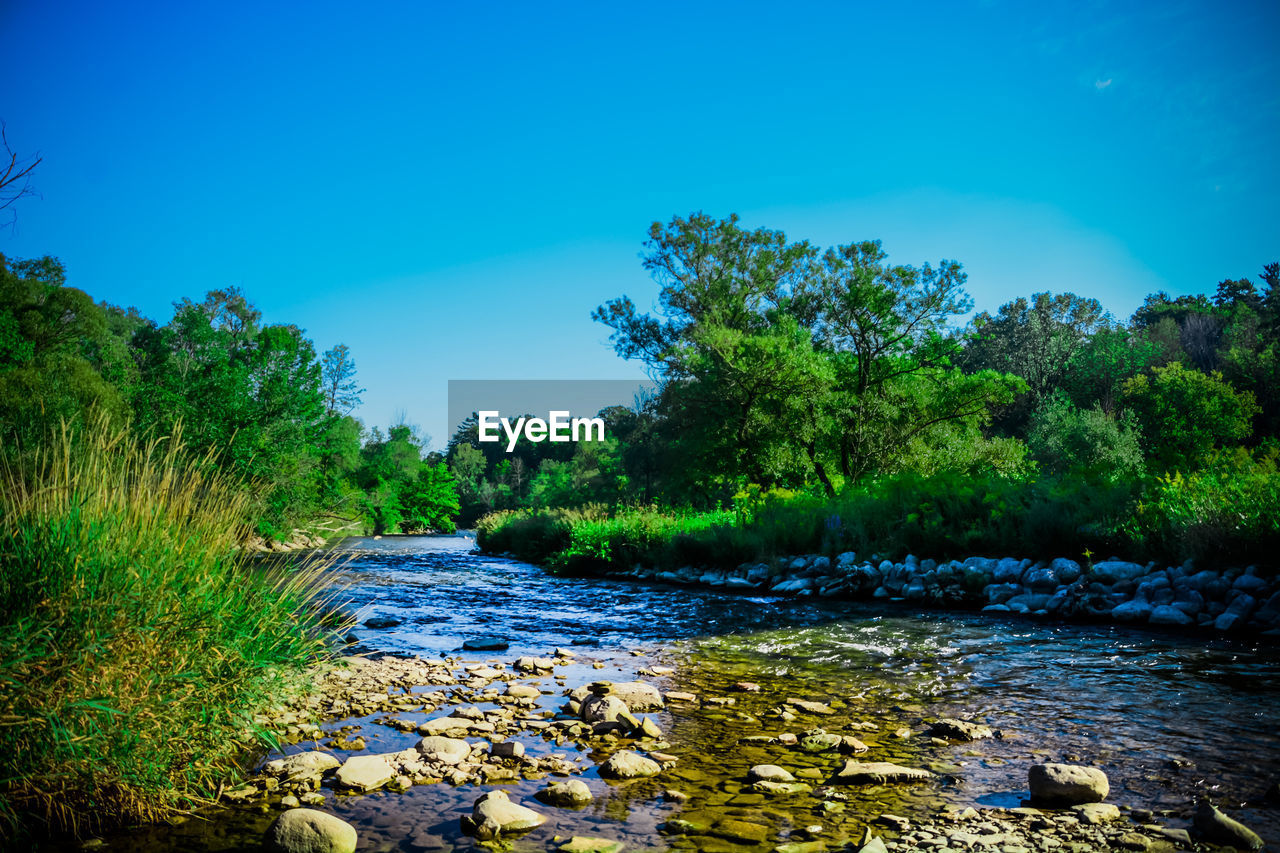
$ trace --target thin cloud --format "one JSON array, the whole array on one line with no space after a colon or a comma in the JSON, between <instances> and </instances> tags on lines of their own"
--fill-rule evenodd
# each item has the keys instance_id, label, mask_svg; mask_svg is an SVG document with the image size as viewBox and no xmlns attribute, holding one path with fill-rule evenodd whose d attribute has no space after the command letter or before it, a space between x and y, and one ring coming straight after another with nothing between
<instances>
[{"instance_id":1,"label":"thin cloud","mask_svg":"<svg viewBox=\"0 0 1280 853\"><path fill-rule=\"evenodd\" d=\"M1095 80L1094 86L1099 92L1111 86L1113 81L1112 77L1102 81L1101 79Z\"/></svg>"}]
</instances>

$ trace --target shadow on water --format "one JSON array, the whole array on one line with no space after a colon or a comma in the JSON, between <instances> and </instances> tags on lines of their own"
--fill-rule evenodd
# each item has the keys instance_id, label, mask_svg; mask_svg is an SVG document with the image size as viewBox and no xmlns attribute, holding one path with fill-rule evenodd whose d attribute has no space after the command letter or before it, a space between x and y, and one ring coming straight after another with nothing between
<instances>
[{"instance_id":1,"label":"shadow on water","mask_svg":"<svg viewBox=\"0 0 1280 853\"><path fill-rule=\"evenodd\" d=\"M821 825L828 838L850 838L874 815L928 813L943 804L1018 806L1030 764L1048 760L1088 763L1108 772L1115 803L1184 812L1198 793L1226 800L1265 837L1280 838L1280 815L1260 801L1280 762L1280 654L1275 649L1194 636L1155 635L1111 626L1000 620L977 614L921 612L850 603L787 599L605 580L555 577L530 564L478 554L467 536L354 539L337 546L348 560L338 571L341 596L361 619L384 617L401 621L389 629L356 628L362 650L433 657L458 654L464 640L493 634L511 645L501 653L465 653L469 660L506 660L576 644L583 664L560 671L568 688L600 678L628 680L658 662L676 671L653 681L663 688L734 699L733 703L697 706L673 703L657 718L680 761L659 778L616 787L597 777L592 758L566 745L558 750L580 760L597 800L580 811L548 809L554 819L516 844L519 849L547 849L556 835L596 835L621 840L630 848L705 848L706 841L659 833L661 823L677 817L695 825L735 817L767 824L777 833L766 843L717 841L717 849L762 851L806 826ZM818 728L858 734L873 758L934 769L944 781L920 788L845 789L833 798L807 795L770 799L749 790L744 773L754 763L777 763L808 774L818 786L841 761L833 755L741 741L746 736ZM439 784L416 787L405 793L330 798L324 807L358 826L362 850L470 849L457 825L482 788ZM252 850L275 813L243 810L129 834L127 850ZM933 744L919 734L925 721L957 715L972 716L1001 731L1003 738L972 744ZM355 720L374 752L406 748L417 740L368 720ZM829 702L836 714L785 721L774 713L790 697ZM527 781L507 786L513 800L527 800L546 783ZM558 749L533 736L520 738L532 753ZM682 805L661 796L667 787L690 795ZM760 684L759 693L734 692L740 680ZM541 707L555 709L559 695L542 697ZM896 736L902 726L916 730L910 739Z\"/></svg>"}]
</instances>

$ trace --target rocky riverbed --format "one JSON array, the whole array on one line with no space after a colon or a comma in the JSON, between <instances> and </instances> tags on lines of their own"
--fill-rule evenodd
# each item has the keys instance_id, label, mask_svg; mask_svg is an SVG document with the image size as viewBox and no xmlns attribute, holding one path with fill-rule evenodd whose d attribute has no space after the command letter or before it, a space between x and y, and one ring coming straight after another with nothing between
<instances>
[{"instance_id":1,"label":"rocky riverbed","mask_svg":"<svg viewBox=\"0 0 1280 853\"><path fill-rule=\"evenodd\" d=\"M360 850L414 851L510 848L525 850L708 850L729 853L817 853L824 850L1218 850L1220 821L1197 817L1197 802L1209 799L1268 839L1276 837L1276 808L1265 800L1280 753L1274 724L1280 665L1268 648L1223 641L1182 645L1126 627L1076 629L983 616L885 615L813 596L785 597L548 577L533 566L471 554L465 539L427 538L356 543L344 582L361 619L354 658L317 674L314 691L270 712L289 727L291 745L263 759L248 783L225 790L225 809L103 840L121 850L257 850L331 832L337 850L353 840ZM1067 789L1091 791L1086 802L1037 795L1036 766L1066 765Z\"/></svg>"}]
</instances>

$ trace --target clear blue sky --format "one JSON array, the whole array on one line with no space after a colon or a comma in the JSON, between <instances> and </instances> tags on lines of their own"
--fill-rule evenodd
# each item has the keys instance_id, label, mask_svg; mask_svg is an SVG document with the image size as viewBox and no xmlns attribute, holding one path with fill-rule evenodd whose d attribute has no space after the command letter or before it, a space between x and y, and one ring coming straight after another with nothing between
<instances>
[{"instance_id":1,"label":"clear blue sky","mask_svg":"<svg viewBox=\"0 0 1280 853\"><path fill-rule=\"evenodd\" d=\"M44 198L22 203L15 232L0 232L0 252L17 257L59 255L76 287L166 321L175 298L241 285L271 321L297 322L324 349L340 341L352 346L366 393L360 416L383 425L401 412L443 442L446 381L451 378L626 378L642 372L612 355L590 308L625 292L647 307L657 292L637 261L647 224L700 209L824 244L879 237L895 262L960 259L980 309L1044 288L1085 293L1126 317L1148 291L1209 292L1222 277L1252 277L1280 254L1280 57L1280 3L655 3L151 4L0 0L0 111L14 149L45 156L34 182Z\"/></svg>"}]
</instances>

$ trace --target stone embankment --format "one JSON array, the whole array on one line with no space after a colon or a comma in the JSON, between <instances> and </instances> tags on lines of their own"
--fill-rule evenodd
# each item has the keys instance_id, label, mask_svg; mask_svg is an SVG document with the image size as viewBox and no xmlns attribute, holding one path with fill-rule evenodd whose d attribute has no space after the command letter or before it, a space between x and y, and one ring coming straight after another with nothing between
<instances>
[{"instance_id":1,"label":"stone embankment","mask_svg":"<svg viewBox=\"0 0 1280 853\"><path fill-rule=\"evenodd\" d=\"M1058 558L1051 561L981 557L941 562L909 556L903 561L860 559L851 551L832 559L822 555L803 555L768 563L744 564L730 571L687 567L670 572L642 567L610 573L611 577L820 598L903 602L919 606L1016 614L1076 621L1109 621L1138 626L1196 629L1222 633L1251 633L1280 638L1280 582L1255 568L1197 571L1190 565L1168 568L1113 559L1083 566L1072 559Z\"/></svg>"}]
</instances>

